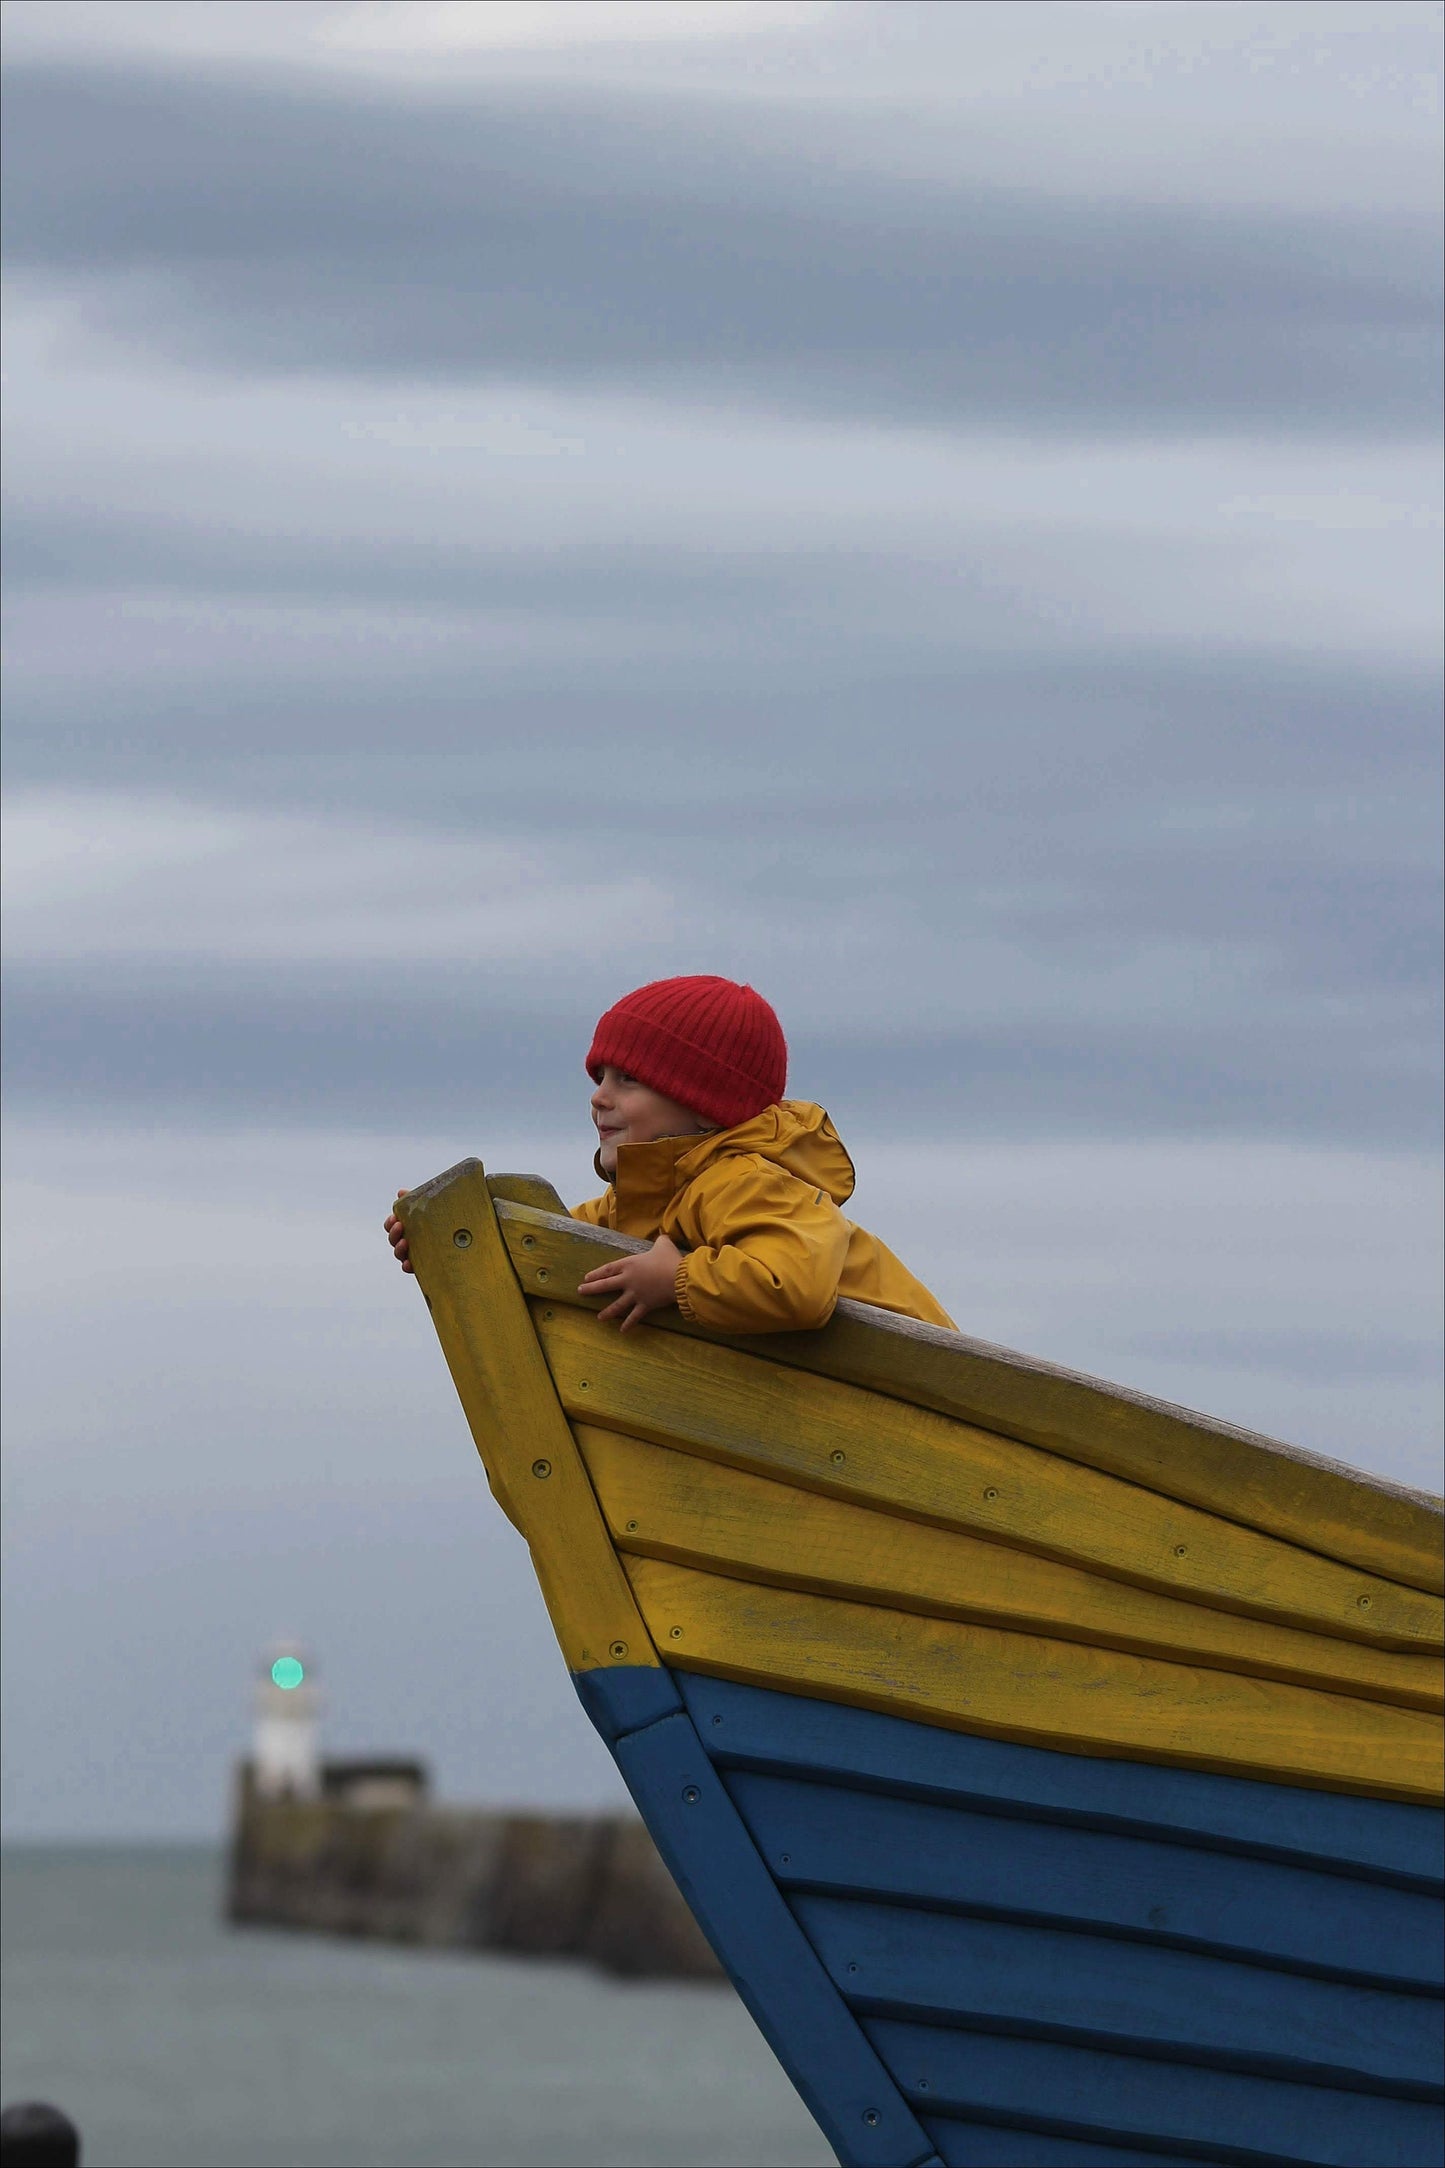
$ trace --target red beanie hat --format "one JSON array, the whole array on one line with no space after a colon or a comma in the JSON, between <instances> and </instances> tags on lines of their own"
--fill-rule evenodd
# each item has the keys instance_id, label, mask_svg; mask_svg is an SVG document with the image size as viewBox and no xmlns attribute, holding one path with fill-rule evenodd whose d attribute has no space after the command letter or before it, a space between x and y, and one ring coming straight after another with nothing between
<instances>
[{"instance_id":1,"label":"red beanie hat","mask_svg":"<svg viewBox=\"0 0 1445 2168\"><path fill-rule=\"evenodd\" d=\"M654 981L623 997L599 1020L585 1064L595 1083L606 1063L625 1071L640 1082L726 1129L755 1115L784 1096L788 1052L781 1027L772 1008L753 988L716 976L687 976Z\"/></svg>"}]
</instances>

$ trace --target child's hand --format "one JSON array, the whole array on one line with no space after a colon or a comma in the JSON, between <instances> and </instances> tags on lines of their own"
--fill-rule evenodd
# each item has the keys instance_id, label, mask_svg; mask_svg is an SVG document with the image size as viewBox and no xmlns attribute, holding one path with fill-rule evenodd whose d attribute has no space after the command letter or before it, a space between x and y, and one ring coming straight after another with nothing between
<instances>
[{"instance_id":1,"label":"child's hand","mask_svg":"<svg viewBox=\"0 0 1445 2168\"><path fill-rule=\"evenodd\" d=\"M403 1221L393 1212L383 1223L397 1261L405 1273L412 1274L414 1269L409 1257L409 1249ZM397 1196L398 1204L407 1192L401 1189Z\"/></svg>"},{"instance_id":2,"label":"child's hand","mask_svg":"<svg viewBox=\"0 0 1445 2168\"><path fill-rule=\"evenodd\" d=\"M650 1311L671 1305L675 1300L676 1276L684 1254L664 1235L659 1235L649 1250L611 1261L592 1270L579 1281L579 1293L591 1295L611 1295L617 1298L597 1314L602 1321L616 1319L623 1333L643 1321Z\"/></svg>"}]
</instances>

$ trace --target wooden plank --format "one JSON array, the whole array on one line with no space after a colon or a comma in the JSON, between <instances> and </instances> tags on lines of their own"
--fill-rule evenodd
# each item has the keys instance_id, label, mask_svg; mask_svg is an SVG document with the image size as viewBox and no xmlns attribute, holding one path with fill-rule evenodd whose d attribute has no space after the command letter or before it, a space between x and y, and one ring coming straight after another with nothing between
<instances>
[{"instance_id":1,"label":"wooden plank","mask_svg":"<svg viewBox=\"0 0 1445 2168\"><path fill-rule=\"evenodd\" d=\"M1441 2157L1442 2119L1438 2107L1382 2095L1077 2047L1071 2044L872 2018L863 2026L909 2098L941 2137L940 2112L1016 2122L1021 2127L1131 2145L1196 2149L1203 2159L1320 2163L1320 2168L1418 2168Z\"/></svg>"},{"instance_id":2,"label":"wooden plank","mask_svg":"<svg viewBox=\"0 0 1445 2168\"><path fill-rule=\"evenodd\" d=\"M872 2012L997 2031L1033 2033L1120 2052L1159 2054L1176 2061L1209 2062L1297 2081L1363 2087L1417 2099L1439 2099L1445 2064L1438 1998L1326 1980L1269 1967L1092 1934L800 1892L791 1902L810 1940L849 2003Z\"/></svg>"},{"instance_id":3,"label":"wooden plank","mask_svg":"<svg viewBox=\"0 0 1445 2168\"><path fill-rule=\"evenodd\" d=\"M1440 1993L1445 1944L1441 1899L1319 1871L1114 1832L1050 1823L743 1769L730 1772L727 1788L783 1887L965 1911L977 1915L1109 1933L1373 1985Z\"/></svg>"},{"instance_id":4,"label":"wooden plank","mask_svg":"<svg viewBox=\"0 0 1445 2168\"><path fill-rule=\"evenodd\" d=\"M950 1731L853 1706L676 1671L674 1678L714 1759L727 1769L798 1774L831 1786L888 1792L1058 1825L1101 1829L1147 1840L1167 1837L1174 1845L1218 1850L1232 1860L1269 1859L1439 1899L1445 1882L1445 1831L1439 1810L1132 1761L1101 1759Z\"/></svg>"},{"instance_id":5,"label":"wooden plank","mask_svg":"<svg viewBox=\"0 0 1445 2168\"><path fill-rule=\"evenodd\" d=\"M1050 1639L752 1584L642 1557L624 1563L654 1642L674 1666L841 1700L947 1726L1087 1754L1115 1755L1433 1804L1441 1800L1441 1723L1420 1712Z\"/></svg>"},{"instance_id":6,"label":"wooden plank","mask_svg":"<svg viewBox=\"0 0 1445 2168\"><path fill-rule=\"evenodd\" d=\"M568 1217L565 1204L551 1183L537 1175L503 1172L487 1175L487 1189L495 1203L503 1202L527 1207L550 1215Z\"/></svg>"},{"instance_id":7,"label":"wooden plank","mask_svg":"<svg viewBox=\"0 0 1445 2168\"><path fill-rule=\"evenodd\" d=\"M983 1342L844 1300L828 1325L816 1332L731 1338L727 1343L772 1361L850 1383L1033 1444L1389 1580L1438 1595L1445 1593L1445 1534L1441 1499L1177 1406ZM505 1235L528 1291L577 1304L577 1281L607 1254L641 1247L626 1238L561 1217L506 1204L500 1210ZM654 1328L719 1342L674 1314L659 1312Z\"/></svg>"},{"instance_id":8,"label":"wooden plank","mask_svg":"<svg viewBox=\"0 0 1445 2168\"><path fill-rule=\"evenodd\" d=\"M862 2168L924 2168L933 2148L790 1912L700 1743L690 1718L679 1713L618 1738L614 1750L619 1768L670 1871L747 2007L842 2162Z\"/></svg>"},{"instance_id":9,"label":"wooden plank","mask_svg":"<svg viewBox=\"0 0 1445 2168\"><path fill-rule=\"evenodd\" d=\"M617 1559L569 1425L557 1398L496 1222L482 1165L471 1159L407 1195L404 1213L411 1258L492 1490L526 1540L560 1645L571 1669L579 1672L599 1665L656 1666L659 1661Z\"/></svg>"},{"instance_id":10,"label":"wooden plank","mask_svg":"<svg viewBox=\"0 0 1445 2168\"><path fill-rule=\"evenodd\" d=\"M908 1541L906 1516L972 1533L1160 1592L1310 1631L1417 1651L1445 1645L1440 1600L1366 1575L1040 1449L881 1396L712 1344L642 1329L625 1337L574 1308L545 1302L532 1307L562 1406L577 1419L710 1456L751 1471L899 1515L897 1542Z\"/></svg>"},{"instance_id":11,"label":"wooden plank","mask_svg":"<svg viewBox=\"0 0 1445 2168\"><path fill-rule=\"evenodd\" d=\"M615 1544L624 1552L938 1616L964 1618L1438 1711L1442 1705L1442 1669L1435 1657L1372 1648L1164 1596L960 1532L900 1520L839 1499L777 1483L722 1463L580 1423L576 1434Z\"/></svg>"},{"instance_id":12,"label":"wooden plank","mask_svg":"<svg viewBox=\"0 0 1445 2168\"><path fill-rule=\"evenodd\" d=\"M923 2123L939 2152L942 2168L1199 2168L1201 2155L1130 2149L1125 2163L1117 2143L1105 2145L1042 2132L967 2121L925 2118Z\"/></svg>"},{"instance_id":13,"label":"wooden plank","mask_svg":"<svg viewBox=\"0 0 1445 2168\"><path fill-rule=\"evenodd\" d=\"M1101 2145L1046 2133L967 2121L923 2118L924 2124L937 2148L941 2168L1199 2168L1200 2161L1216 2157L1129 2149L1125 2165L1117 2144Z\"/></svg>"}]
</instances>

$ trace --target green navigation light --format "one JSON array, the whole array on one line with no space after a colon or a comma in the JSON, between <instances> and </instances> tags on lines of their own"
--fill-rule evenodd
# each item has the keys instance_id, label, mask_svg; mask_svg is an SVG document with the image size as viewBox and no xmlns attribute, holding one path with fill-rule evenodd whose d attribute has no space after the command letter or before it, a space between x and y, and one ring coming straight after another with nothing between
<instances>
[{"instance_id":1,"label":"green navigation light","mask_svg":"<svg viewBox=\"0 0 1445 2168\"><path fill-rule=\"evenodd\" d=\"M301 1684L305 1676L303 1664L293 1657L280 1657L271 1667L271 1679L276 1686L284 1690L292 1690Z\"/></svg>"}]
</instances>

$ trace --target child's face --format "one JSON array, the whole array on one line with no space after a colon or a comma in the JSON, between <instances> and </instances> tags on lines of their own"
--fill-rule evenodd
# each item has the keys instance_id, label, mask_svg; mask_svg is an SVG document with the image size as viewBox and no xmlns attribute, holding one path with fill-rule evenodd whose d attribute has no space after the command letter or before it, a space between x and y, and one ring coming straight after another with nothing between
<instances>
[{"instance_id":1,"label":"child's face","mask_svg":"<svg viewBox=\"0 0 1445 2168\"><path fill-rule=\"evenodd\" d=\"M646 1086L624 1072L608 1064L591 1097L591 1114L599 1136L599 1162L609 1177L616 1173L618 1147L624 1143L643 1143L669 1137L706 1133L712 1125L703 1123L693 1111Z\"/></svg>"}]
</instances>

